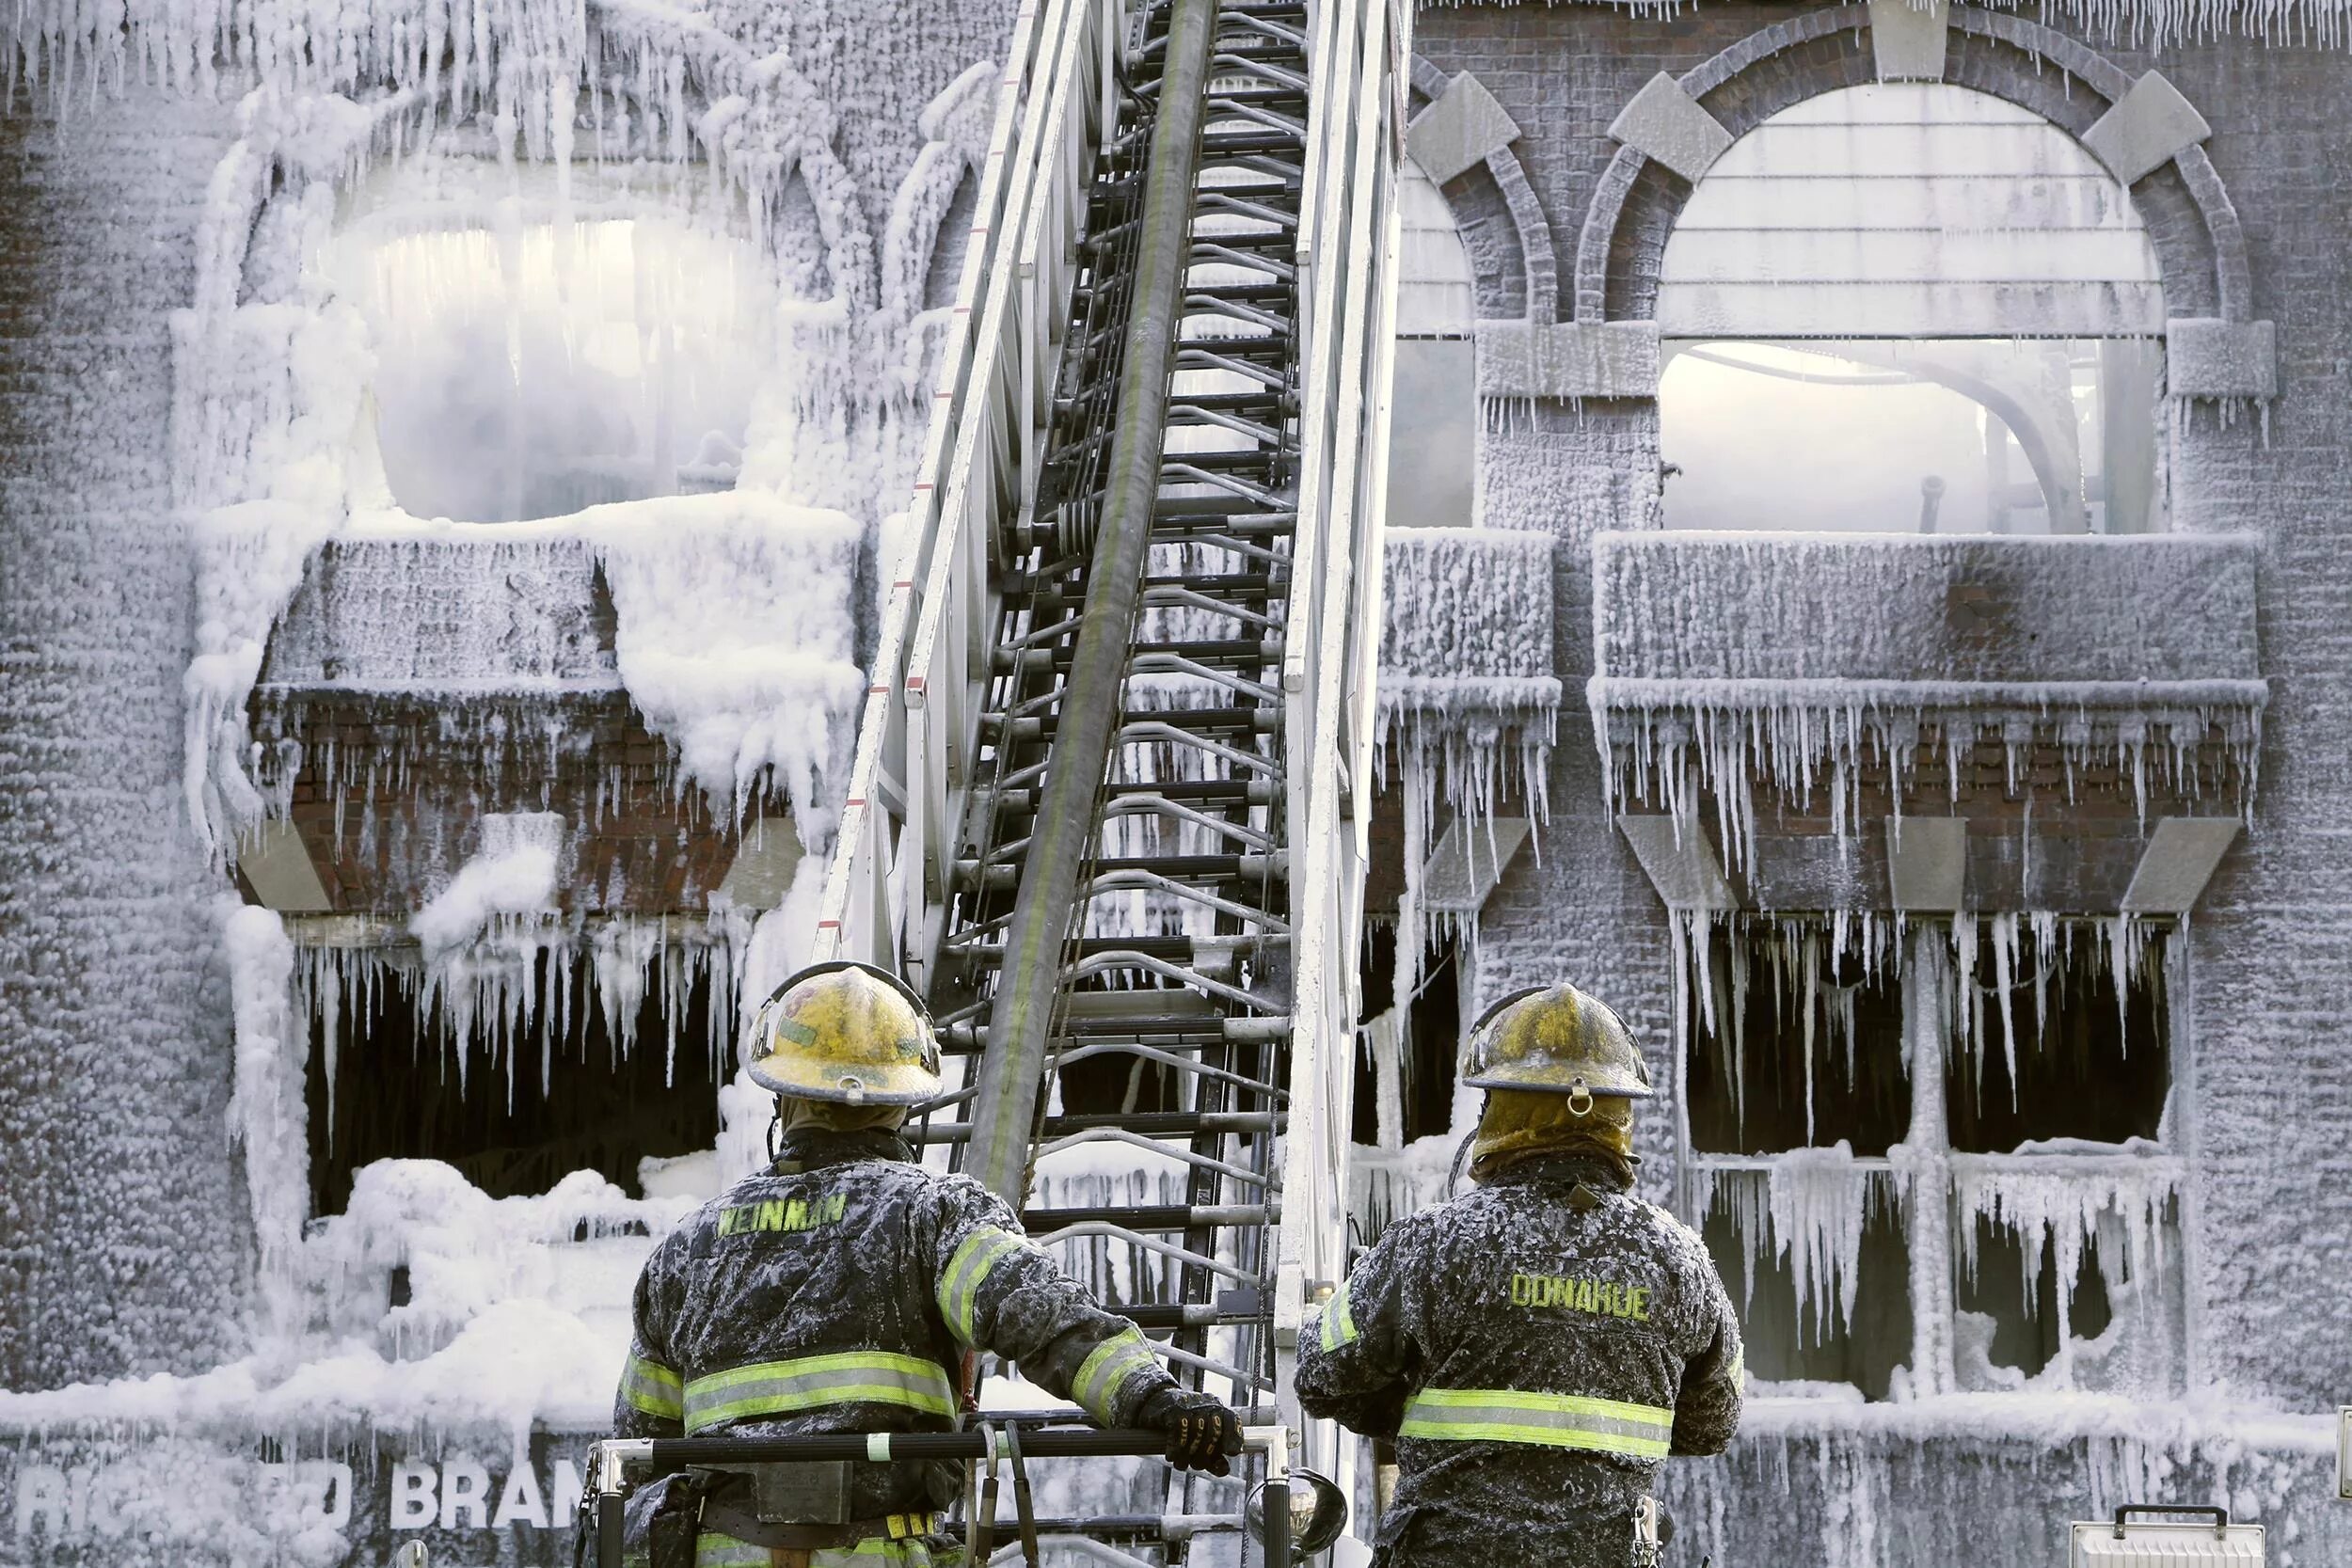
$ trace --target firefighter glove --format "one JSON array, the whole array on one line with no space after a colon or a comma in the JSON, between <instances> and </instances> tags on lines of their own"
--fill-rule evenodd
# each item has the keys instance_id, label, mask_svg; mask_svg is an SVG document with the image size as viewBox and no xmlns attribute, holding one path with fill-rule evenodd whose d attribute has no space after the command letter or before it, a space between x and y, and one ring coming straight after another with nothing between
<instances>
[{"instance_id":1,"label":"firefighter glove","mask_svg":"<svg viewBox=\"0 0 2352 1568\"><path fill-rule=\"evenodd\" d=\"M1169 1387L1152 1397L1139 1415L1140 1425L1167 1435L1166 1458L1177 1467L1204 1470L1218 1477L1231 1473L1227 1457L1243 1451L1242 1429L1232 1410L1218 1399L1201 1392Z\"/></svg>"}]
</instances>

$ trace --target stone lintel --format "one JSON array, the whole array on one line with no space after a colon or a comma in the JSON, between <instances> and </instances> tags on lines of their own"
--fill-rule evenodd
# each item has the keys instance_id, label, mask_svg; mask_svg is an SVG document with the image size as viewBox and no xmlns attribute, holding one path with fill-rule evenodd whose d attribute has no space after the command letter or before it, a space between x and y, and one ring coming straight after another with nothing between
<instances>
[{"instance_id":1,"label":"stone lintel","mask_svg":"<svg viewBox=\"0 0 2352 1568\"><path fill-rule=\"evenodd\" d=\"M1434 182L1442 185L1505 149L1521 132L1494 96L1468 71L1454 76L1443 94L1411 121L1406 140L1410 157Z\"/></svg>"},{"instance_id":2,"label":"stone lintel","mask_svg":"<svg viewBox=\"0 0 2352 1568\"><path fill-rule=\"evenodd\" d=\"M1732 135L1687 92L1675 77L1662 71L1654 76L1622 110L1609 128L1610 136L1669 168L1686 180L1695 183L1732 143Z\"/></svg>"},{"instance_id":3,"label":"stone lintel","mask_svg":"<svg viewBox=\"0 0 2352 1568\"><path fill-rule=\"evenodd\" d=\"M1660 338L1654 323L1643 321L1553 323L1519 322L1478 322L1475 326L1478 392L1487 398L1649 398L1657 395L1661 372Z\"/></svg>"},{"instance_id":4,"label":"stone lintel","mask_svg":"<svg viewBox=\"0 0 2352 1568\"><path fill-rule=\"evenodd\" d=\"M2083 135L2084 144L2127 186L2210 135L2211 128L2195 107L2159 72L2153 70L2139 78L2121 100Z\"/></svg>"},{"instance_id":5,"label":"stone lintel","mask_svg":"<svg viewBox=\"0 0 2352 1568\"><path fill-rule=\"evenodd\" d=\"M1941 80L1945 71L1948 27L1948 0L1931 0L1926 5L1915 0L1868 0L1869 24L1877 78L1881 81Z\"/></svg>"},{"instance_id":6,"label":"stone lintel","mask_svg":"<svg viewBox=\"0 0 2352 1568\"><path fill-rule=\"evenodd\" d=\"M2128 913L2185 915L2194 907L2225 852L2235 840L2242 825L2237 817L2171 817L2160 818L2144 849L2122 899L2122 910Z\"/></svg>"},{"instance_id":7,"label":"stone lintel","mask_svg":"<svg viewBox=\"0 0 2352 1568\"><path fill-rule=\"evenodd\" d=\"M239 839L237 866L262 905L282 913L323 913L334 909L305 843L293 822L277 819L262 821Z\"/></svg>"},{"instance_id":8,"label":"stone lintel","mask_svg":"<svg viewBox=\"0 0 2352 1568\"><path fill-rule=\"evenodd\" d=\"M1957 913L1965 907L1967 875L1967 825L1964 817L1889 817L1885 824L1891 901L1898 911L1924 913Z\"/></svg>"},{"instance_id":9,"label":"stone lintel","mask_svg":"<svg viewBox=\"0 0 2352 1568\"><path fill-rule=\"evenodd\" d=\"M2166 379L2169 390L2174 397L2245 398L2268 399L2278 396L2276 326L2271 321L2230 322L2217 319L2179 317L2167 323Z\"/></svg>"},{"instance_id":10,"label":"stone lintel","mask_svg":"<svg viewBox=\"0 0 2352 1568\"><path fill-rule=\"evenodd\" d=\"M1739 909L1740 900L1724 874L1720 857L1704 829L1695 821L1664 815L1621 815L1616 825L1633 849L1637 859L1669 910L1713 911Z\"/></svg>"},{"instance_id":11,"label":"stone lintel","mask_svg":"<svg viewBox=\"0 0 2352 1568\"><path fill-rule=\"evenodd\" d=\"M1425 911L1474 916L1530 837L1531 822L1519 817L1495 817L1490 823L1472 823L1458 816L1448 827L1425 863L1422 882L1422 902Z\"/></svg>"},{"instance_id":12,"label":"stone lintel","mask_svg":"<svg viewBox=\"0 0 2352 1568\"><path fill-rule=\"evenodd\" d=\"M780 906L790 890L804 850L796 829L789 817L760 816L745 830L732 863L716 893L740 911L764 911Z\"/></svg>"}]
</instances>

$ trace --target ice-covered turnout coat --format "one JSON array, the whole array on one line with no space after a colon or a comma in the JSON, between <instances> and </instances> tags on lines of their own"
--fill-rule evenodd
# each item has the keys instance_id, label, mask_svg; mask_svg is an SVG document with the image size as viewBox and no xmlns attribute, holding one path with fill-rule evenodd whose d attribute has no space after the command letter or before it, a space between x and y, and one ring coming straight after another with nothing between
<instances>
[{"instance_id":1,"label":"ice-covered turnout coat","mask_svg":"<svg viewBox=\"0 0 2352 1568\"><path fill-rule=\"evenodd\" d=\"M1634 1560L1634 1509L1667 1456L1717 1453L1733 1434L1740 1412L1741 1340L1727 1295L1698 1237L1597 1164L1549 1155L1508 1167L1469 1195L1394 1223L1301 1335L1295 1390L1304 1408L1366 1434L1396 1438L1400 1477L1392 1507L1379 1523L1377 1560L1400 1568L1543 1564L1549 1568L1624 1568Z\"/></svg>"},{"instance_id":2,"label":"ice-covered turnout coat","mask_svg":"<svg viewBox=\"0 0 2352 1568\"><path fill-rule=\"evenodd\" d=\"M948 1431L958 1424L965 1352L983 1348L1016 1362L1027 1379L1077 1402L1105 1426L1129 1425L1151 1396L1173 1384L1133 1325L1104 1311L1022 1233L1015 1214L973 1180L922 1170L899 1137L887 1132L834 1132L805 1129L785 1135L776 1164L697 1210L653 1251L635 1288L632 1346L616 1397L614 1426L619 1436ZM855 1521L924 1514L952 1497L952 1476L914 1462L856 1465L848 1513ZM705 1531L694 1557L699 1568L723 1568L737 1560L768 1568L768 1554ZM928 1560L919 1543L879 1538L853 1557L860 1566Z\"/></svg>"}]
</instances>

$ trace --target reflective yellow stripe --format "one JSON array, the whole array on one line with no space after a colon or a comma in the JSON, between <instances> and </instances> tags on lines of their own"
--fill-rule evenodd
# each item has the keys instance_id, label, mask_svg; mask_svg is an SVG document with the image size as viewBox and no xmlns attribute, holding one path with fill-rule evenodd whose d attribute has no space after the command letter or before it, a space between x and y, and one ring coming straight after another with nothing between
<instances>
[{"instance_id":1,"label":"reflective yellow stripe","mask_svg":"<svg viewBox=\"0 0 2352 1568\"><path fill-rule=\"evenodd\" d=\"M1424 1389L1408 1401L1398 1436L1423 1440L1513 1442L1597 1451L1646 1460L1668 1457L1674 1412L1662 1407L1597 1398L1515 1390Z\"/></svg>"},{"instance_id":2,"label":"reflective yellow stripe","mask_svg":"<svg viewBox=\"0 0 2352 1568\"><path fill-rule=\"evenodd\" d=\"M1324 1309L1321 1325L1321 1348L1327 1353L1333 1352L1357 1339L1359 1335L1351 1311L1347 1283L1343 1281Z\"/></svg>"},{"instance_id":3,"label":"reflective yellow stripe","mask_svg":"<svg viewBox=\"0 0 2352 1568\"><path fill-rule=\"evenodd\" d=\"M692 1380L684 1388L684 1423L690 1433L726 1421L853 1402L895 1404L948 1418L954 1414L953 1390L946 1372L937 1364L919 1357L876 1351L858 1351L739 1367Z\"/></svg>"},{"instance_id":4,"label":"reflective yellow stripe","mask_svg":"<svg viewBox=\"0 0 2352 1568\"><path fill-rule=\"evenodd\" d=\"M974 1229L956 1249L936 1286L935 1298L945 1320L961 1343L977 1348L977 1342L973 1320L979 1287L999 1261L1024 1248L1024 1239L999 1227L984 1227Z\"/></svg>"},{"instance_id":5,"label":"reflective yellow stripe","mask_svg":"<svg viewBox=\"0 0 2352 1568\"><path fill-rule=\"evenodd\" d=\"M1073 1398L1099 1421L1109 1426L1114 1420L1114 1398L1118 1389L1132 1376L1157 1368L1158 1363L1139 1331L1130 1326L1099 1344L1081 1365L1073 1386Z\"/></svg>"},{"instance_id":6,"label":"reflective yellow stripe","mask_svg":"<svg viewBox=\"0 0 2352 1568\"><path fill-rule=\"evenodd\" d=\"M850 1546L817 1550L808 1560L813 1568L930 1568L934 1561L925 1543L915 1540L897 1541L877 1537L856 1543ZM771 1568L775 1560L769 1548L745 1543L714 1531L704 1531L697 1537L694 1568Z\"/></svg>"},{"instance_id":7,"label":"reflective yellow stripe","mask_svg":"<svg viewBox=\"0 0 2352 1568\"><path fill-rule=\"evenodd\" d=\"M658 1362L639 1356L632 1351L626 1363L621 1386L624 1398L637 1411L658 1418L675 1420L682 1418L683 1410L681 1380L676 1372Z\"/></svg>"}]
</instances>

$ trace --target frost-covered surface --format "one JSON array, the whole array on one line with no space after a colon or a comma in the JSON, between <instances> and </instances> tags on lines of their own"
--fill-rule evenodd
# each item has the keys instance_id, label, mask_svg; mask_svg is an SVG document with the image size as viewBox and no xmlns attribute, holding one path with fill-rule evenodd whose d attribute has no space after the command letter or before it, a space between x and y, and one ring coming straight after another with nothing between
<instances>
[{"instance_id":1,"label":"frost-covered surface","mask_svg":"<svg viewBox=\"0 0 2352 1568\"><path fill-rule=\"evenodd\" d=\"M2169 535L2122 537L1851 535L1679 531L1599 533L1593 543L1598 673L1628 679L1740 682L1825 680L1981 683L2255 680L2261 674L2255 611L2259 540L2246 535Z\"/></svg>"},{"instance_id":2,"label":"frost-covered surface","mask_svg":"<svg viewBox=\"0 0 2352 1568\"><path fill-rule=\"evenodd\" d=\"M1541 802L1546 759L1554 736L1561 687L1552 657L1554 541L1546 533L1482 529L1395 529L1386 531L1378 705L1381 743L1407 783L1408 805L1425 833L1429 814L1440 800L1481 816L1491 815L1499 790L1507 788L1523 801Z\"/></svg>"},{"instance_id":3,"label":"frost-covered surface","mask_svg":"<svg viewBox=\"0 0 2352 1568\"><path fill-rule=\"evenodd\" d=\"M2337 48L2352 41L2352 8L2343 0L2275 0L2264 5L2243 0L2011 0L1994 8L2011 9L2107 40L2157 48L2194 40L2249 38L2274 43ZM1705 9L1705 0L1635 0L1627 8L1642 17L1670 18L1689 9ZM1477 4L1602 4L1611 0L1416 0L1421 8L1449 8Z\"/></svg>"},{"instance_id":4,"label":"frost-covered surface","mask_svg":"<svg viewBox=\"0 0 2352 1568\"><path fill-rule=\"evenodd\" d=\"M1821 792L1841 838L1856 831L1861 772L1882 767L1904 788L1917 782L1924 741L1957 803L1964 753L1981 735L1999 737L2014 784L2035 743L2057 744L2072 783L2091 767L2114 767L2130 780L2143 814L2153 786L2250 810L2267 687L2260 674L2253 600L2255 545L2246 538L2074 539L1831 538L1696 533L1601 533L1594 544L1596 672L1586 693L1613 800L1639 800L1687 816L1710 793L1723 842L1735 863L1754 863L1756 786L1803 803Z\"/></svg>"},{"instance_id":5,"label":"frost-covered surface","mask_svg":"<svg viewBox=\"0 0 2352 1568\"><path fill-rule=\"evenodd\" d=\"M2352 1512L2333 1502L2333 1421L2323 1415L2284 1415L2217 1392L2176 1402L2141 1402L2107 1394L1957 1394L1908 1403L1860 1403L1830 1399L1750 1398L1734 1448L1721 1459L1669 1463L1661 1493L1678 1522L1677 1550L1729 1562L1804 1563L1819 1568L1883 1568L1889 1563L1990 1562L2033 1564L2066 1562L2068 1521L2110 1518L2117 1505L2156 1499L2225 1505L2234 1520L2265 1524L2272 1568L2324 1568L2352 1552Z\"/></svg>"}]
</instances>

